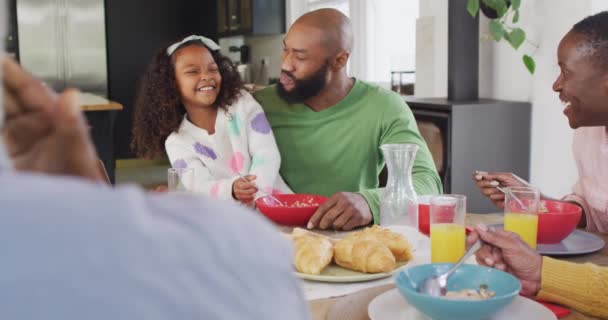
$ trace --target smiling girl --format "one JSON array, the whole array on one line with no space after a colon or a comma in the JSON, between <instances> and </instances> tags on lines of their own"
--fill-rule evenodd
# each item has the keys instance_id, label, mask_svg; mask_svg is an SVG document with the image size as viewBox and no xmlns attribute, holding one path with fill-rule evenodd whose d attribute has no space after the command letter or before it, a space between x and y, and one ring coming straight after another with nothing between
<instances>
[{"instance_id":1,"label":"smiling girl","mask_svg":"<svg viewBox=\"0 0 608 320\"><path fill-rule=\"evenodd\" d=\"M144 75L136 102L132 146L139 157L155 158L163 155L165 149L174 168L194 168L196 176L195 191L219 199L234 199L244 203L249 203L264 194L260 190L269 193L292 193L279 175L280 157L273 134L261 106L246 91L235 67L230 60L220 54L218 45L210 39L200 36L190 36L158 52Z\"/></svg>"}]
</instances>

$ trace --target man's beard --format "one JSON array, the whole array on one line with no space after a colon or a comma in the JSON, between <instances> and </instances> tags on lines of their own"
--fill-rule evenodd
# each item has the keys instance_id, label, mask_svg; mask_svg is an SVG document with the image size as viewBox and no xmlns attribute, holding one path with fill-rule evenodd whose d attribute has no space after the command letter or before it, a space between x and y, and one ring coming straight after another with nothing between
<instances>
[{"instance_id":1,"label":"man's beard","mask_svg":"<svg viewBox=\"0 0 608 320\"><path fill-rule=\"evenodd\" d=\"M288 103L290 104L301 103L312 97L317 96L325 87L327 82L326 77L329 66L329 60L326 60L324 64L314 73L310 76L304 79L297 79L290 73L286 71L282 71L282 73L290 77L294 83L293 89L290 91L286 90L281 82L278 82L277 87L278 95Z\"/></svg>"}]
</instances>

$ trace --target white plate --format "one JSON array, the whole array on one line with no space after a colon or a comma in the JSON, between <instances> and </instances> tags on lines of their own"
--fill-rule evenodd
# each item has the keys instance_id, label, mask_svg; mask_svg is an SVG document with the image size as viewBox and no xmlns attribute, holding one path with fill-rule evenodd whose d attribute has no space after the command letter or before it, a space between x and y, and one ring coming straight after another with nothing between
<instances>
[{"instance_id":1,"label":"white plate","mask_svg":"<svg viewBox=\"0 0 608 320\"><path fill-rule=\"evenodd\" d=\"M368 315L373 320L400 320L404 319L417 320L430 320L430 318L419 312L414 308L408 304L406 300L401 296L397 289L393 289L382 294L373 299L368 307ZM557 320L554 314L548 309L535 301L519 296L517 296L512 303L492 316L489 320L533 319L538 320Z\"/></svg>"},{"instance_id":2,"label":"white plate","mask_svg":"<svg viewBox=\"0 0 608 320\"><path fill-rule=\"evenodd\" d=\"M585 254L592 253L601 250L605 245L604 240L594 234L581 230L575 229L572 233L559 243L553 244L537 244L536 251L540 254L554 256L563 256ZM496 224L495 227L504 228L503 224Z\"/></svg>"},{"instance_id":3,"label":"white plate","mask_svg":"<svg viewBox=\"0 0 608 320\"><path fill-rule=\"evenodd\" d=\"M318 275L312 275L296 272L295 273L297 276L303 279L322 282L346 283L361 282L385 278L395 274L410 263L398 262L396 267L393 271L386 273L377 273L373 274L360 272L351 270L338 266L333 263L328 266ZM406 226L388 226L387 229L402 235L409 241L412 246L414 257L417 253L416 252L419 245L420 241L424 240L424 236L416 229ZM343 238L352 232L331 233L329 232L319 232L319 233L336 238Z\"/></svg>"},{"instance_id":4,"label":"white plate","mask_svg":"<svg viewBox=\"0 0 608 320\"><path fill-rule=\"evenodd\" d=\"M558 256L584 254L595 252L601 250L605 245L604 240L593 234L580 230L574 230L571 234L559 243L555 244L537 244L537 250L540 254Z\"/></svg>"},{"instance_id":5,"label":"white plate","mask_svg":"<svg viewBox=\"0 0 608 320\"><path fill-rule=\"evenodd\" d=\"M361 282L385 278L397 273L408 264L405 262L398 262L396 267L393 271L386 273L364 273L344 268L332 263L325 268L319 275L313 275L296 272L295 274L302 279L316 281L325 282L344 283Z\"/></svg>"}]
</instances>

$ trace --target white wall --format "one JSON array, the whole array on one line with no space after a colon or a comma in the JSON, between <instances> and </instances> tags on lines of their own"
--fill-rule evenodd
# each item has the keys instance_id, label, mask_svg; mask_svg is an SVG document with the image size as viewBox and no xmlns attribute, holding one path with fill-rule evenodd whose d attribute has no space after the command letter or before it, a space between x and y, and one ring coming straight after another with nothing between
<instances>
[{"instance_id":1,"label":"white wall","mask_svg":"<svg viewBox=\"0 0 608 320\"><path fill-rule=\"evenodd\" d=\"M539 48L533 56L536 62L536 73L532 76L528 74L521 60L522 53L532 53L535 49L525 44L517 52L504 41L500 43L490 42L480 44L480 97L510 100L528 101L532 103L531 172L531 182L540 188L545 193L558 197L570 192L571 188L577 177L576 169L571 152L572 132L562 111L563 108L556 93L550 87L560 71L557 66L556 51L560 40L574 23L591 14L608 9L608 0L527 0L522 2L520 23L528 34L530 40L539 44ZM436 21L433 47L446 53L446 58L435 55L433 59L429 59L428 51L418 45L417 54L417 72L416 93L429 97L447 97L447 26L444 31L443 23L447 24L447 0L428 0L421 1L419 22L424 17L433 17ZM487 20L481 19L480 33L487 33ZM419 61L432 62L442 65L431 66L418 63ZM431 80L422 76L425 71L435 76Z\"/></svg>"},{"instance_id":2,"label":"white wall","mask_svg":"<svg viewBox=\"0 0 608 320\"><path fill-rule=\"evenodd\" d=\"M532 96L532 77L524 66L522 60L523 53L531 54L536 49L531 45L524 43L517 53L505 40L498 43L488 38L489 20L481 14L480 25L479 64L479 93L480 97L507 100L530 101ZM539 38L534 25L535 19L531 19L534 15L534 7L537 0L531 1L522 1L519 24L526 32L528 37L534 41Z\"/></svg>"},{"instance_id":3,"label":"white wall","mask_svg":"<svg viewBox=\"0 0 608 320\"><path fill-rule=\"evenodd\" d=\"M589 1L541 0L534 8L536 13L533 17L540 17L540 12L551 12L551 14L542 14L543 18L536 22L540 47L535 57L537 64L537 73L533 78L533 113L531 167L531 174L532 182L536 184L549 194L559 196L569 193L578 175L572 155L571 146L573 131L569 128L567 120L562 112L563 108L557 94L550 89L560 71L557 65L557 48L560 40L577 21L592 13Z\"/></svg>"}]
</instances>

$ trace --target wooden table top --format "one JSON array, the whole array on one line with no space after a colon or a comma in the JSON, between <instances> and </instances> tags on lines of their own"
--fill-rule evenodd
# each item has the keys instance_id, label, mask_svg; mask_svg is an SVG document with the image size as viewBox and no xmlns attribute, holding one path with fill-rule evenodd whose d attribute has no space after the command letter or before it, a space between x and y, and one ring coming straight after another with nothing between
<instances>
[{"instance_id":1,"label":"wooden table top","mask_svg":"<svg viewBox=\"0 0 608 320\"><path fill-rule=\"evenodd\" d=\"M313 319L350 320L368 320L367 308L370 302L377 296L396 287L392 284L375 287L344 296L335 298L321 299L309 301L309 309ZM578 263L589 262L603 266L608 266L608 244L600 251L591 254L568 257L559 257L559 259ZM502 214L467 214L466 221L467 225L474 225L479 223L483 223L488 225L493 224L502 223ZM585 315L573 310L570 315L561 319L570 320L579 320L596 319ZM608 243L608 234L603 234L595 233L599 236L607 243Z\"/></svg>"}]
</instances>

